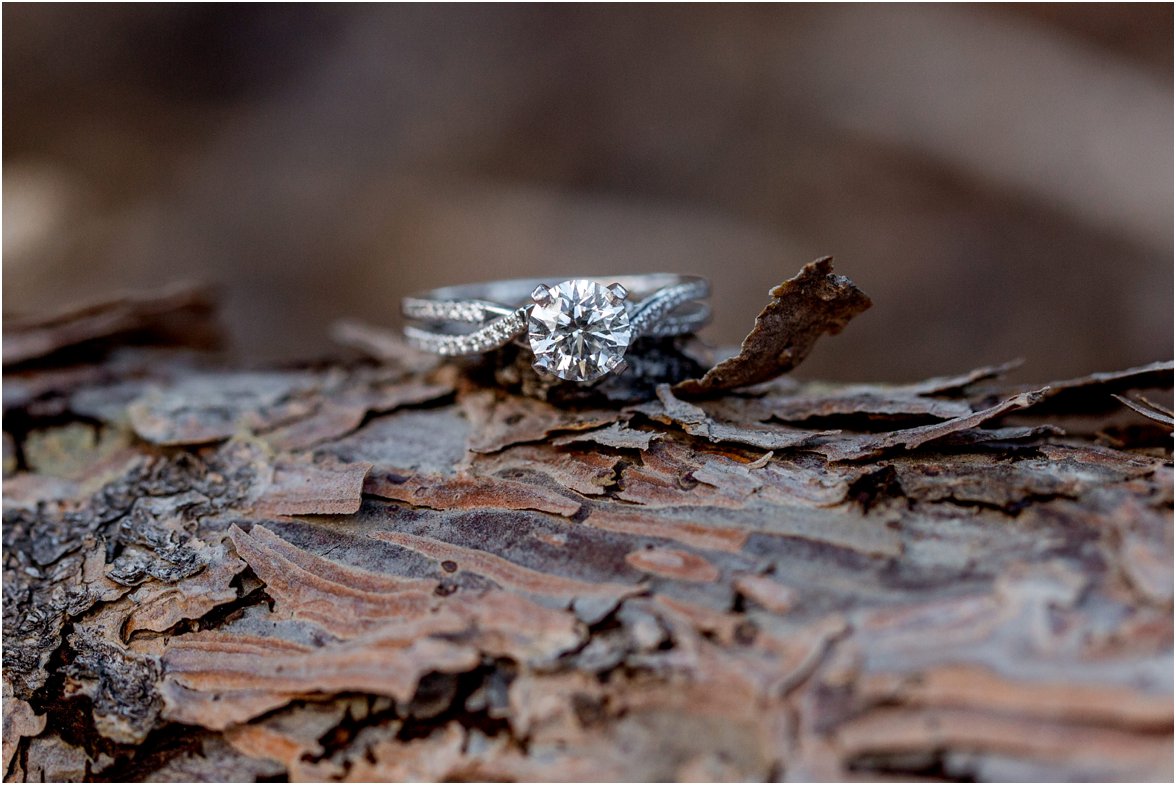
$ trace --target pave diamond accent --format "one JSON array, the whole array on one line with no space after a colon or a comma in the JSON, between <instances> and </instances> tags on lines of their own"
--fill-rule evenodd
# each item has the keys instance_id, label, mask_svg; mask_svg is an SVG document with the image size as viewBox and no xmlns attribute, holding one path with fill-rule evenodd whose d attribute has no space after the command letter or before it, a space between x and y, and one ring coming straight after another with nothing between
<instances>
[{"instance_id":1,"label":"pave diamond accent","mask_svg":"<svg viewBox=\"0 0 1176 785\"><path fill-rule=\"evenodd\" d=\"M534 365L536 369L569 381L588 382L596 380L620 364L635 334L623 299L603 285L587 280L569 280L549 288L544 297L531 308L528 320L528 336L535 358Z\"/></svg>"},{"instance_id":2,"label":"pave diamond accent","mask_svg":"<svg viewBox=\"0 0 1176 785\"><path fill-rule=\"evenodd\" d=\"M492 321L472 332L454 335L433 332L410 325L404 328L404 332L409 342L414 348L447 356L459 356L480 354L503 346L526 331L526 308L521 308L516 311Z\"/></svg>"},{"instance_id":3,"label":"pave diamond accent","mask_svg":"<svg viewBox=\"0 0 1176 785\"><path fill-rule=\"evenodd\" d=\"M435 300L407 297L402 300L402 314L408 319L433 322L451 321L463 323L480 324L497 317L508 315L511 310L495 304L478 301Z\"/></svg>"}]
</instances>

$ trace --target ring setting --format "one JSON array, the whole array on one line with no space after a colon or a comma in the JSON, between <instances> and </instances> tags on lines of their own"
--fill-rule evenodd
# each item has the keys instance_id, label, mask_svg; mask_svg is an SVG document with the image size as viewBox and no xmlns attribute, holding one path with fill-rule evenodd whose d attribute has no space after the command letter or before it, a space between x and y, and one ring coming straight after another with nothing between
<instances>
[{"instance_id":1,"label":"ring setting","mask_svg":"<svg viewBox=\"0 0 1176 785\"><path fill-rule=\"evenodd\" d=\"M568 280L553 286L539 285L531 295L535 303L530 310L528 321L528 340L535 358L533 366L538 372L569 381L590 382L618 369L633 338L632 324L625 306L628 290L617 282L607 287L588 280Z\"/></svg>"},{"instance_id":2,"label":"ring setting","mask_svg":"<svg viewBox=\"0 0 1176 785\"><path fill-rule=\"evenodd\" d=\"M408 340L414 347L446 356L474 355L492 351L516 340L529 347L533 355L532 367L541 378L587 384L625 371L625 356L637 338L685 335L694 332L709 320L709 283L700 277L663 274L573 279L556 282L544 279L525 279L441 288L403 299L402 311L409 324L403 329Z\"/></svg>"}]
</instances>

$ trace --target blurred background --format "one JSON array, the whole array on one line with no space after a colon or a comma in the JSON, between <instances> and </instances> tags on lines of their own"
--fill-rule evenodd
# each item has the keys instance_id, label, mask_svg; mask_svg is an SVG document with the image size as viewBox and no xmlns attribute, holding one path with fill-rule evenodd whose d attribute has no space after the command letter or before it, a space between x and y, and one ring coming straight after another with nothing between
<instances>
[{"instance_id":1,"label":"blurred background","mask_svg":"<svg viewBox=\"0 0 1176 785\"><path fill-rule=\"evenodd\" d=\"M223 284L225 320L240 356L255 363L310 358L332 351L327 327L343 316L394 326L398 297L418 288L499 277L666 270L707 274L715 280L717 318L705 335L712 344L738 343L774 285L825 253L876 301L841 337L820 344L800 376L899 382L1024 356L1026 379L1058 378L1168 358L1173 353L1173 22L1171 5L862 6L858 5L722 6L3 5L3 302L5 313L37 312L184 278Z\"/></svg>"}]
</instances>

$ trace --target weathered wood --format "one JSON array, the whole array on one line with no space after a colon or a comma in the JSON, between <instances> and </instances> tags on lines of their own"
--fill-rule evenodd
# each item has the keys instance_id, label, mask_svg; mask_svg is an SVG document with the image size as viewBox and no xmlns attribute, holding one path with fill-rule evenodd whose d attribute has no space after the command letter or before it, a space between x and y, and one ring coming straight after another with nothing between
<instances>
[{"instance_id":1,"label":"weathered wood","mask_svg":"<svg viewBox=\"0 0 1176 785\"><path fill-rule=\"evenodd\" d=\"M351 323L337 335L371 357L303 368L241 371L173 347L171 328L143 344L162 313L150 298L14 325L6 336L4 531L4 766L7 780L501 779L592 780L912 778L1169 780L1172 775L1172 466L1170 429L1117 403L1111 394L1172 384L1171 362L1052 385L1002 387L1003 366L909 385L833 385L764 378L799 361L817 335L837 328L868 302L848 281L825 279L835 289L810 319L782 305L799 287L781 286L740 355L695 384L634 386L569 407L486 384L515 361L464 372L407 350L392 334ZM801 275L810 293L831 273L824 262ZM127 325L138 345L120 348L113 325Z\"/></svg>"}]
</instances>

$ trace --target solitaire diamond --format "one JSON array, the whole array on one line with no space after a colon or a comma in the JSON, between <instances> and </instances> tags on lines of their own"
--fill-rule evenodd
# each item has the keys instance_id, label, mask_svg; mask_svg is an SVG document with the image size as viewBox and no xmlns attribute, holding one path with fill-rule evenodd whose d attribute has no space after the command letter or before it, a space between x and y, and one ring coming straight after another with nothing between
<instances>
[{"instance_id":1,"label":"solitaire diamond","mask_svg":"<svg viewBox=\"0 0 1176 785\"><path fill-rule=\"evenodd\" d=\"M610 372L620 364L633 337L633 330L624 300L628 292L618 285L605 286L586 280L569 280L554 286L539 286L532 295L536 303L531 309L528 321L528 338L535 357L534 368L568 381L591 382Z\"/></svg>"}]
</instances>

